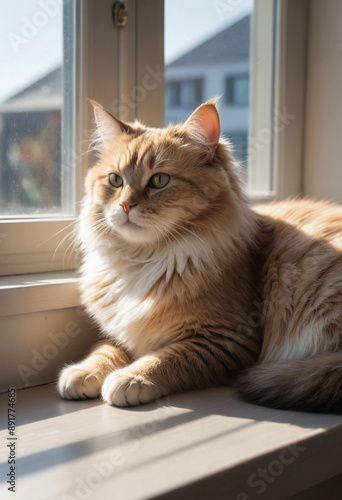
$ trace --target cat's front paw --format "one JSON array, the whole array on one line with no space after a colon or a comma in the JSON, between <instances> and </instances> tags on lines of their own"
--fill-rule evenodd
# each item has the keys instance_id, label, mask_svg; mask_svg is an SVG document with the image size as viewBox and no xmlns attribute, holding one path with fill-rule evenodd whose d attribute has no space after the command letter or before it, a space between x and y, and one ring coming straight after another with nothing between
<instances>
[{"instance_id":1,"label":"cat's front paw","mask_svg":"<svg viewBox=\"0 0 342 500\"><path fill-rule=\"evenodd\" d=\"M65 399L80 399L95 398L100 395L102 380L95 374L91 373L79 364L67 366L60 373L57 385L57 389L60 396Z\"/></svg>"},{"instance_id":2,"label":"cat's front paw","mask_svg":"<svg viewBox=\"0 0 342 500\"><path fill-rule=\"evenodd\" d=\"M125 368L123 369L117 370L106 377L102 387L102 397L108 404L121 407L128 406L133 406L150 402L159 398L163 395L157 385L150 381L142 375L133 372Z\"/></svg>"}]
</instances>

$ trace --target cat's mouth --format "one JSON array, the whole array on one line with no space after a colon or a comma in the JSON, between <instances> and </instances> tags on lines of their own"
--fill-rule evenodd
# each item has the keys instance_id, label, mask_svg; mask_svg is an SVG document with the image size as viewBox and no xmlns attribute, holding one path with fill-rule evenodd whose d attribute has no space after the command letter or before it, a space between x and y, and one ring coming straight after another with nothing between
<instances>
[{"instance_id":1,"label":"cat's mouth","mask_svg":"<svg viewBox=\"0 0 342 500\"><path fill-rule=\"evenodd\" d=\"M111 214L107 213L106 216L107 223L112 230L125 240L134 243L144 243L151 240L151 235L149 229L144 222L139 220L138 214L127 214L119 213Z\"/></svg>"},{"instance_id":2,"label":"cat's mouth","mask_svg":"<svg viewBox=\"0 0 342 500\"><path fill-rule=\"evenodd\" d=\"M134 221L134 223L129 217L125 221L121 221L116 225L115 230L116 233L125 240L134 244L144 244L147 242L151 243L151 235L149 229L145 226L138 223Z\"/></svg>"},{"instance_id":3,"label":"cat's mouth","mask_svg":"<svg viewBox=\"0 0 342 500\"><path fill-rule=\"evenodd\" d=\"M136 222L136 220L133 221L131 216L128 213L125 219L121 219L119 224L120 228L122 228L132 230L140 230L144 228L140 225L140 224Z\"/></svg>"},{"instance_id":4,"label":"cat's mouth","mask_svg":"<svg viewBox=\"0 0 342 500\"><path fill-rule=\"evenodd\" d=\"M130 219L126 219L128 220L123 224L123 227L127 228L138 229L142 229L142 227L134 222L133 223Z\"/></svg>"},{"instance_id":5,"label":"cat's mouth","mask_svg":"<svg viewBox=\"0 0 342 500\"><path fill-rule=\"evenodd\" d=\"M136 221L136 217L132 217L131 214L125 214L121 212L113 214L107 213L105 217L107 219L107 223L111 226L113 226L120 229L134 229L138 230L143 228L143 226Z\"/></svg>"}]
</instances>

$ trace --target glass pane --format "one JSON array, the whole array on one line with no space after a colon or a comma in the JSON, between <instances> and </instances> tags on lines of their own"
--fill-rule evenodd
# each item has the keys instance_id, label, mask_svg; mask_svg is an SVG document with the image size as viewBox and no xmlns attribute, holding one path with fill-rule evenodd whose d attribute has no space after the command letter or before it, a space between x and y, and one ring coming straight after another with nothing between
<instances>
[{"instance_id":1,"label":"glass pane","mask_svg":"<svg viewBox=\"0 0 342 500\"><path fill-rule=\"evenodd\" d=\"M249 79L250 57L250 23L253 6L253 0L165 0L165 72L166 76L165 95L165 123L184 121L198 105L216 96L221 96L219 104L222 132L233 143L236 157L243 162L247 178L247 161L249 118Z\"/></svg>"},{"instance_id":2,"label":"glass pane","mask_svg":"<svg viewBox=\"0 0 342 500\"><path fill-rule=\"evenodd\" d=\"M249 79L248 75L246 76L239 76L235 78L234 91L234 100L235 104L240 105L248 105L249 99Z\"/></svg>"},{"instance_id":3,"label":"glass pane","mask_svg":"<svg viewBox=\"0 0 342 500\"><path fill-rule=\"evenodd\" d=\"M10 217L51 215L70 215L73 211L73 163L64 160L66 155L61 148L63 124L70 122L67 118L70 106L70 95L65 106L64 83L68 82L70 91L72 64L72 34L68 25L63 27L63 1L42 2L35 0L13 0L0 3L0 59L2 71L0 82L0 217ZM63 143L63 149L70 149L70 145Z\"/></svg>"}]
</instances>

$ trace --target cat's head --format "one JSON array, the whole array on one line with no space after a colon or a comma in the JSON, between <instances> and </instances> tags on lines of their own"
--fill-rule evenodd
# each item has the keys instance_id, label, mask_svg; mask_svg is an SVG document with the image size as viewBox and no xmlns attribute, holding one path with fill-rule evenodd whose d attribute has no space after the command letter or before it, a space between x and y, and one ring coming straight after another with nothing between
<instances>
[{"instance_id":1,"label":"cat's head","mask_svg":"<svg viewBox=\"0 0 342 500\"><path fill-rule=\"evenodd\" d=\"M100 159L87 175L85 204L87 214L92 216L92 224L98 226L100 232L112 235L124 241L140 245L179 240L191 233L198 235L206 228L214 225L218 218L233 216L233 198L241 197L241 190L236 174L231 171L232 167L227 142L220 140L220 123L215 101L209 101L198 108L184 124L170 126L166 128L148 128L137 122L127 124L117 119L104 110L99 104L93 102L96 124L96 146Z\"/></svg>"}]
</instances>

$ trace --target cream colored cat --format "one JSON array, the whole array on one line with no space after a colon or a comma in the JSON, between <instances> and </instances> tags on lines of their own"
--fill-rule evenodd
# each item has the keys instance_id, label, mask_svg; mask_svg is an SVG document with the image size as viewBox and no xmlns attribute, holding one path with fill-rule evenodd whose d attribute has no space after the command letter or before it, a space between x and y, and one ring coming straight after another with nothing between
<instances>
[{"instance_id":1,"label":"cream colored cat","mask_svg":"<svg viewBox=\"0 0 342 500\"><path fill-rule=\"evenodd\" d=\"M81 362L64 368L59 376L58 389L62 398L73 399L102 396L109 404L121 406L142 404L177 391L235 383L244 398L263 404L286 408L333 410L342 402L342 207L307 201L276 203L253 210L246 195L228 142L220 137L220 124L215 102L211 101L198 108L184 124L160 129L147 128L138 122L126 124L109 115L98 103L93 103L97 125L97 147L101 157L87 175L86 192L79 224L79 241L83 256L81 275L82 302L100 327L106 341L97 347Z\"/></svg>"}]
</instances>

